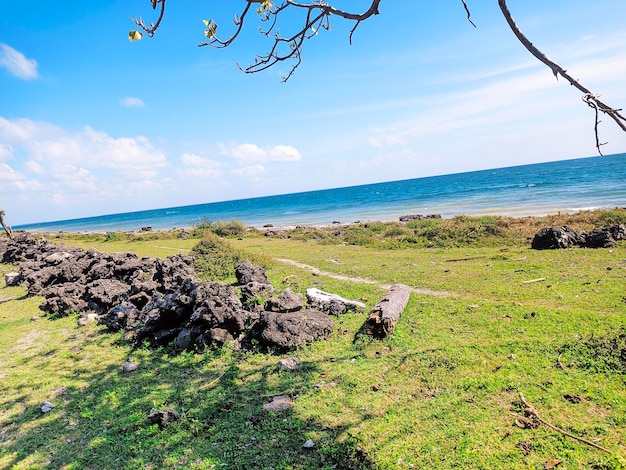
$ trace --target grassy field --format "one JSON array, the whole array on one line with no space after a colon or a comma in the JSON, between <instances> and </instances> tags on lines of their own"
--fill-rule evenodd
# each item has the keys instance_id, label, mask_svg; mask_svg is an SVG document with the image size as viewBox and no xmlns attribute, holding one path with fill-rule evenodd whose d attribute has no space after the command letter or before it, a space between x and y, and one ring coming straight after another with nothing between
<instances>
[{"instance_id":1,"label":"grassy field","mask_svg":"<svg viewBox=\"0 0 626 470\"><path fill-rule=\"evenodd\" d=\"M202 469L223 468L242 469L575 468L618 469L626 467L626 245L625 241L606 249L530 250L527 238L542 226L565 222L582 229L626 220L624 210L561 219L462 218L407 224L375 224L322 230L303 228L286 235L266 236L257 231L234 232L227 240L234 250L264 259L273 285L302 292L311 286L374 305L392 282L402 282L416 289L393 335L382 341L371 341L359 333L368 312L337 317L333 336L296 352L302 367L296 372L279 371L276 364L283 356L223 349L193 353L166 348L133 350L117 336L94 324L78 328L75 316L50 321L37 308L43 299L25 297L25 287L0 288L0 468L131 469L183 468ZM173 236L50 236L51 241L107 251L133 251L143 256L161 256L193 250L203 233L184 240ZM176 408L182 419L161 430L146 418L152 409ZM286 411L266 411L262 406L278 395L288 395L295 405ZM520 394L534 407L544 422L527 418ZM135 372L122 373L122 364L130 358L140 366ZM44 415L38 408L46 400L55 407ZM302 448L309 438L315 447ZM14 268L0 264L2 273Z\"/></svg>"}]
</instances>

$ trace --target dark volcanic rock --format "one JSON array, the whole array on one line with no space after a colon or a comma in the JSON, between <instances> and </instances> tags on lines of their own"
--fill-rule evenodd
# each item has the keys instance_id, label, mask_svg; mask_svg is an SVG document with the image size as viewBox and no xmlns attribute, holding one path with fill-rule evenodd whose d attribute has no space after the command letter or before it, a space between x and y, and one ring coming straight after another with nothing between
<instances>
[{"instance_id":1,"label":"dark volcanic rock","mask_svg":"<svg viewBox=\"0 0 626 470\"><path fill-rule=\"evenodd\" d=\"M549 227L539 230L535 235L531 243L531 247L538 250L547 249L567 248L579 245L583 242L584 237L583 233L574 230L565 225L560 227Z\"/></svg>"},{"instance_id":2,"label":"dark volcanic rock","mask_svg":"<svg viewBox=\"0 0 626 470\"><path fill-rule=\"evenodd\" d=\"M606 248L615 246L616 242L612 235L611 229L605 228L607 229L594 229L584 235L584 241L583 246L590 248Z\"/></svg>"},{"instance_id":3,"label":"dark volcanic rock","mask_svg":"<svg viewBox=\"0 0 626 470\"><path fill-rule=\"evenodd\" d=\"M618 241L621 240L626 240L626 225L622 224L618 224L609 228L609 229L614 240Z\"/></svg>"},{"instance_id":4,"label":"dark volcanic rock","mask_svg":"<svg viewBox=\"0 0 626 470\"><path fill-rule=\"evenodd\" d=\"M130 290L129 285L115 279L99 279L85 286L85 290L84 297L88 304L88 309L100 315L105 313L126 298Z\"/></svg>"},{"instance_id":5,"label":"dark volcanic rock","mask_svg":"<svg viewBox=\"0 0 626 470\"><path fill-rule=\"evenodd\" d=\"M238 281L239 285L246 285L252 282L255 282L261 284L272 285L266 275L265 270L261 267L247 260L246 260L235 267L235 274Z\"/></svg>"},{"instance_id":6,"label":"dark volcanic rock","mask_svg":"<svg viewBox=\"0 0 626 470\"><path fill-rule=\"evenodd\" d=\"M411 214L407 215L404 215L399 217L399 221L404 222L416 221L420 220L429 219L440 219L442 218L441 214L429 214L425 215L417 214Z\"/></svg>"},{"instance_id":7,"label":"dark volcanic rock","mask_svg":"<svg viewBox=\"0 0 626 470\"><path fill-rule=\"evenodd\" d=\"M262 312L258 321L252 330L251 337L258 341L260 345L283 351L291 351L320 339L326 339L331 334L334 324L333 320L327 315L315 310L303 310L298 312L286 313Z\"/></svg>"},{"instance_id":8,"label":"dark volcanic rock","mask_svg":"<svg viewBox=\"0 0 626 470\"><path fill-rule=\"evenodd\" d=\"M170 408L163 410L152 410L148 417L149 422L153 424L157 424L161 430L168 426L172 423L178 421L180 418L180 414L175 410Z\"/></svg>"},{"instance_id":9,"label":"dark volcanic rock","mask_svg":"<svg viewBox=\"0 0 626 470\"><path fill-rule=\"evenodd\" d=\"M244 309L233 287L220 284L216 282L203 282L197 286L191 294L195 305L193 313L188 324L199 325L207 329L221 328L227 330L233 336L237 336L245 330L258 318L258 314Z\"/></svg>"},{"instance_id":10,"label":"dark volcanic rock","mask_svg":"<svg viewBox=\"0 0 626 470\"><path fill-rule=\"evenodd\" d=\"M195 275L192 258L180 255L172 256L165 259L139 257L130 253L101 253L94 249L87 250L56 246L44 240L37 240L27 235L19 235L16 240L0 240L0 257L3 261L20 265L19 278L25 280L30 295L43 295L45 300L40 307L43 311L59 316L77 312L79 326L96 319L112 331L126 331L125 338L139 344L145 340L155 345L174 344L181 349L190 349L231 342L253 345L256 338L262 346L280 349L292 349L321 338L328 338L334 323L327 315L315 310L301 311L303 304L302 296L287 289L275 299L270 299L274 290L263 268L246 261L237 266L236 275L240 284L238 288L214 282L201 282Z\"/></svg>"},{"instance_id":11,"label":"dark volcanic rock","mask_svg":"<svg viewBox=\"0 0 626 470\"><path fill-rule=\"evenodd\" d=\"M588 248L606 248L614 246L617 241L626 239L626 226L623 224L618 224L611 227L594 229L589 232L579 231L575 231L566 226L558 227L549 227L539 230L534 237L531 246L534 249L548 249L567 248L577 246Z\"/></svg>"},{"instance_id":12,"label":"dark volcanic rock","mask_svg":"<svg viewBox=\"0 0 626 470\"><path fill-rule=\"evenodd\" d=\"M304 304L302 294L294 293L289 287L280 294L278 298L273 298L266 301L264 308L267 311L281 313L293 312L301 310Z\"/></svg>"},{"instance_id":13,"label":"dark volcanic rock","mask_svg":"<svg viewBox=\"0 0 626 470\"><path fill-rule=\"evenodd\" d=\"M46 299L39 307L42 311L59 316L66 316L72 313L78 313L87 309L87 303L83 298L84 286L76 283L68 283L59 285L47 287L42 293Z\"/></svg>"},{"instance_id":14,"label":"dark volcanic rock","mask_svg":"<svg viewBox=\"0 0 626 470\"><path fill-rule=\"evenodd\" d=\"M141 316L141 312L135 305L124 302L110 309L101 321L112 331L117 331L124 330L129 331L135 328L139 322Z\"/></svg>"}]
</instances>

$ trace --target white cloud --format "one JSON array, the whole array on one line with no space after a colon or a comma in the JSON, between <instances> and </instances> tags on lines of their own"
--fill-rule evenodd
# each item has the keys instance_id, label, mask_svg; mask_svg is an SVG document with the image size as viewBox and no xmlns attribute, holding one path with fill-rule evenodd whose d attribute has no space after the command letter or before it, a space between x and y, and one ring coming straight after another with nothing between
<instances>
[{"instance_id":1,"label":"white cloud","mask_svg":"<svg viewBox=\"0 0 626 470\"><path fill-rule=\"evenodd\" d=\"M181 163L190 168L185 168L179 171L178 174L185 177L196 178L217 178L223 175L222 166L219 162L211 159L202 157L195 154L187 153L181 154Z\"/></svg>"},{"instance_id":2,"label":"white cloud","mask_svg":"<svg viewBox=\"0 0 626 470\"><path fill-rule=\"evenodd\" d=\"M24 177L23 175L16 171L8 165L0 162L0 181L6 182L11 181L15 181L23 179Z\"/></svg>"},{"instance_id":3,"label":"white cloud","mask_svg":"<svg viewBox=\"0 0 626 470\"><path fill-rule=\"evenodd\" d=\"M12 146L8 145L4 145L0 142L0 161L4 161L9 160L13 158L13 150Z\"/></svg>"},{"instance_id":4,"label":"white cloud","mask_svg":"<svg viewBox=\"0 0 626 470\"><path fill-rule=\"evenodd\" d=\"M17 196L24 198L38 197L31 193L44 191L50 195L45 202L56 202L60 204L77 204L76 195L80 195L80 203L124 197L141 187L155 187L157 179L161 178L160 172L169 165L163 152L143 136L114 138L105 132L86 127L77 131L64 129L45 122L38 122L27 119L10 120L0 117L0 148L11 148L15 156L15 168L33 176L33 180L24 182L25 176L7 165L0 166L0 179L12 182L2 186L7 191L15 191Z\"/></svg>"},{"instance_id":5,"label":"white cloud","mask_svg":"<svg viewBox=\"0 0 626 470\"><path fill-rule=\"evenodd\" d=\"M261 165L251 165L231 170L231 173L236 176L243 177L247 177L255 181L261 180L259 179L266 174L266 169Z\"/></svg>"},{"instance_id":6,"label":"white cloud","mask_svg":"<svg viewBox=\"0 0 626 470\"><path fill-rule=\"evenodd\" d=\"M6 68L10 73L19 78L24 79L33 79L38 77L37 63L35 60L26 58L22 53L14 49L6 44L0 43L0 67Z\"/></svg>"},{"instance_id":7,"label":"white cloud","mask_svg":"<svg viewBox=\"0 0 626 470\"><path fill-rule=\"evenodd\" d=\"M296 162L302 159L300 152L294 147L286 145L278 145L271 147L262 148L255 144L244 143L236 146L230 149L230 154L236 159L242 162Z\"/></svg>"},{"instance_id":8,"label":"white cloud","mask_svg":"<svg viewBox=\"0 0 626 470\"><path fill-rule=\"evenodd\" d=\"M24 166L32 173L34 173L38 175L44 174L47 172L46 171L43 166L42 166L38 163L32 160L25 162Z\"/></svg>"},{"instance_id":9,"label":"white cloud","mask_svg":"<svg viewBox=\"0 0 626 470\"><path fill-rule=\"evenodd\" d=\"M220 163L214 160L199 156L195 154L187 153L181 154L181 160L184 165L193 167L210 168L218 168L221 166Z\"/></svg>"},{"instance_id":10,"label":"white cloud","mask_svg":"<svg viewBox=\"0 0 626 470\"><path fill-rule=\"evenodd\" d=\"M144 101L139 98L135 97L125 97L120 102L123 106L128 107L145 107L146 105Z\"/></svg>"}]
</instances>

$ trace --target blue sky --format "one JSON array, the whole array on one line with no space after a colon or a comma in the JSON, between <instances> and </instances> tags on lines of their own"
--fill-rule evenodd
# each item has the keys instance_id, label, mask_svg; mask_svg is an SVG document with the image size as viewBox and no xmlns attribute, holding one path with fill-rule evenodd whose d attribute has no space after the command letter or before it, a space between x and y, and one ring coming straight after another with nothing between
<instances>
[{"instance_id":1,"label":"blue sky","mask_svg":"<svg viewBox=\"0 0 626 470\"><path fill-rule=\"evenodd\" d=\"M222 51L196 45L203 40L203 19L215 19L222 36L227 35L243 1L171 0L161 29L154 38L130 43L127 36L133 25L129 17L142 13L146 21L155 18L147 0L60 1L21 0L0 2L0 205L12 225L362 184L596 155L592 112L580 101L580 93L562 81L558 81L515 40L494 1L468 1L477 30L467 22L460 0L415 3L401 0L383 0L379 15L359 25L350 46L347 36L351 25L334 19L331 32L323 32L305 45L302 65L286 84L279 78L290 69L282 65L261 74L245 75L236 68L236 61L246 66L269 47L253 22L235 45ZM622 0L511 0L509 6L520 27L535 44L614 107L626 107L626 2ZM626 136L605 118L600 130L605 154L626 152ZM338 0L337 5L365 9L365 0ZM281 28L286 33L298 20L292 17Z\"/></svg>"}]
</instances>

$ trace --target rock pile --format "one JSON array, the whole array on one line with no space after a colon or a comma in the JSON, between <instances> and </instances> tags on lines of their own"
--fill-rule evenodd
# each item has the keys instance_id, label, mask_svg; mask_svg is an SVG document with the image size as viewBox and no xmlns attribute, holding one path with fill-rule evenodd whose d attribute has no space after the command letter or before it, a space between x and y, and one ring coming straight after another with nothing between
<instances>
[{"instance_id":1,"label":"rock pile","mask_svg":"<svg viewBox=\"0 0 626 470\"><path fill-rule=\"evenodd\" d=\"M623 224L619 224L606 228L596 228L589 232L578 230L574 230L567 226L553 227L547 227L540 230L536 233L531 243L531 247L538 250L549 249L569 248L577 246L588 248L605 248L614 246L617 241L626 239L626 226Z\"/></svg>"},{"instance_id":2,"label":"rock pile","mask_svg":"<svg viewBox=\"0 0 626 470\"><path fill-rule=\"evenodd\" d=\"M440 219L442 218L441 214L428 214L424 215L420 214L407 214L409 215L404 215L399 217L399 221L402 222L407 222L423 220L430 219Z\"/></svg>"},{"instance_id":3,"label":"rock pile","mask_svg":"<svg viewBox=\"0 0 626 470\"><path fill-rule=\"evenodd\" d=\"M105 325L111 331L126 331L125 337L137 345L146 341L154 345L175 343L178 348L185 349L232 342L245 346L255 343L263 347L281 350L292 350L316 340L328 338L335 324L328 314L317 309L305 307L302 295L287 289L274 298L275 290L261 267L246 260L234 269L239 284L235 286L209 281L201 281L195 274L192 257L178 255L163 258L141 258L131 253L118 253L112 254L55 245L44 240L38 240L26 234L20 234L14 240L0 239L0 261L20 265L18 281L27 285L29 295L41 295L46 299L39 308L49 314L60 316L79 313L79 325L94 319Z\"/></svg>"}]
</instances>

